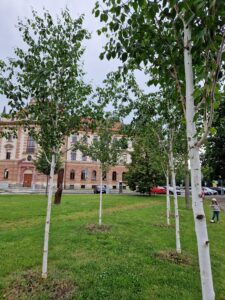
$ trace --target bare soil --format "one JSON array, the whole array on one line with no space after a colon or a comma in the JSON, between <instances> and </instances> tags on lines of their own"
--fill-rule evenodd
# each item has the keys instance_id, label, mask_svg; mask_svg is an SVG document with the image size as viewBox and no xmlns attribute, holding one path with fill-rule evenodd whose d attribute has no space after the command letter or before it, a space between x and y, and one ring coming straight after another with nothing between
<instances>
[{"instance_id":1,"label":"bare soil","mask_svg":"<svg viewBox=\"0 0 225 300\"><path fill-rule=\"evenodd\" d=\"M67 300L72 299L77 288L71 280L61 279L54 279L49 277L46 279L42 279L40 273L29 271L24 273L19 277L14 278L7 288L5 289L4 294L5 299L9 300L32 299L40 299L41 295L48 295L47 299L52 300Z\"/></svg>"},{"instance_id":2,"label":"bare soil","mask_svg":"<svg viewBox=\"0 0 225 300\"><path fill-rule=\"evenodd\" d=\"M156 258L160 260L163 260L168 261L175 264L184 265L192 265L194 260L191 256L186 254L183 252L179 254L174 250L170 250L165 251L161 251L156 254Z\"/></svg>"},{"instance_id":3,"label":"bare soil","mask_svg":"<svg viewBox=\"0 0 225 300\"><path fill-rule=\"evenodd\" d=\"M103 225L102 223L102 225L94 224L87 224L86 227L86 231L87 229L88 233L92 234L97 233L104 233L109 232L111 227L107 225Z\"/></svg>"}]
</instances>

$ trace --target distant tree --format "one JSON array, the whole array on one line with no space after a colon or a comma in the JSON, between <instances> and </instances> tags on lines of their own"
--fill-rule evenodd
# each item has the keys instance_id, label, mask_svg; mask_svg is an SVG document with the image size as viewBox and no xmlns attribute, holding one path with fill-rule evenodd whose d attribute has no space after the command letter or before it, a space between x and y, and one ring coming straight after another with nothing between
<instances>
[{"instance_id":1,"label":"distant tree","mask_svg":"<svg viewBox=\"0 0 225 300\"><path fill-rule=\"evenodd\" d=\"M133 150L131 154L131 163L128 167L128 171L126 175L126 179L131 190L136 190L141 193L146 193L150 194L150 189L154 186L160 181L162 181L163 175L162 170L160 173L160 169L156 167L154 160L154 156L149 146L152 142L148 135L142 136L135 136L133 139Z\"/></svg>"},{"instance_id":2,"label":"distant tree","mask_svg":"<svg viewBox=\"0 0 225 300\"><path fill-rule=\"evenodd\" d=\"M225 102L224 97L215 115L215 118L213 124L214 131L211 133L205 146L205 153L203 153L203 171L204 177L208 182L212 182L214 180L220 180L225 181L225 146L224 148L225 142Z\"/></svg>"},{"instance_id":3,"label":"distant tree","mask_svg":"<svg viewBox=\"0 0 225 300\"><path fill-rule=\"evenodd\" d=\"M122 128L116 128L116 125L118 125L118 119L108 113L106 118L102 118L101 122L98 123L97 132L97 138L93 140L89 145L87 141L88 136L84 136L80 141L75 144L74 149L78 149L82 151L86 155L100 162L100 184L101 188L100 193L99 216L99 225L102 225L102 182L103 178L107 173L111 167L121 163L121 155L123 151L127 148L127 139L123 136L117 137L121 129Z\"/></svg>"}]
</instances>

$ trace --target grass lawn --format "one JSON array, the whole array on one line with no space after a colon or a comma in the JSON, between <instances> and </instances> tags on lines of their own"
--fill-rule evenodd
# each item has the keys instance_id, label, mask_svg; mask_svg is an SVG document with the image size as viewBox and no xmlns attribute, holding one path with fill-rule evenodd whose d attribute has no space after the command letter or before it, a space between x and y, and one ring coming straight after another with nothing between
<instances>
[{"instance_id":1,"label":"grass lawn","mask_svg":"<svg viewBox=\"0 0 225 300\"><path fill-rule=\"evenodd\" d=\"M39 195L0 195L0 299L109 299L155 299L178 299L182 300L191 299L196 300L201 298L201 290L192 211L184 209L184 199L179 199L182 256L178 257L174 254L175 244L175 238L174 217L171 217L172 226L166 227L166 205L164 196L153 197L118 195L103 195L103 223L108 226L102 231L90 224L97 224L98 216L99 195L67 195L63 196L61 205L52 207L52 217L50 231L49 258L48 272L49 276L47 280L40 279L41 273L44 228L47 200L45 196ZM209 224L210 214L209 202L205 201L205 208L208 221L208 226L214 282L216 299L225 299L225 214L221 211L221 221L217 224Z\"/></svg>"}]
</instances>

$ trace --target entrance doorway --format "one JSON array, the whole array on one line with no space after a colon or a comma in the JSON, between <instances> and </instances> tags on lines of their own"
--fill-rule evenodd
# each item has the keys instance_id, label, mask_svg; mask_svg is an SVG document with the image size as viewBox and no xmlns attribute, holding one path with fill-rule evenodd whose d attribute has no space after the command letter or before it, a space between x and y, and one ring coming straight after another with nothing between
<instances>
[{"instance_id":1,"label":"entrance doorway","mask_svg":"<svg viewBox=\"0 0 225 300\"><path fill-rule=\"evenodd\" d=\"M24 178L23 187L31 187L32 181L32 174L24 174Z\"/></svg>"}]
</instances>

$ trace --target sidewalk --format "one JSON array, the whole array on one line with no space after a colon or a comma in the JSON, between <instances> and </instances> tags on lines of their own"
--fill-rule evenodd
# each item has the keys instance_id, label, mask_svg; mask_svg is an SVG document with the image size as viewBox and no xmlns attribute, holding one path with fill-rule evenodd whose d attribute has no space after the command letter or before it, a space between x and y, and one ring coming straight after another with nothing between
<instances>
[{"instance_id":1,"label":"sidewalk","mask_svg":"<svg viewBox=\"0 0 225 300\"><path fill-rule=\"evenodd\" d=\"M0 189L0 194L41 194L45 194L45 189L38 189L26 188L20 187L22 188L16 188ZM69 190L65 189L67 190L63 190L63 194L94 194L93 190L91 189L87 190L83 189L73 189ZM121 193L117 190L113 190L113 189L109 191L109 194L124 194L138 195L140 194L134 191L126 190L125 190ZM53 193L57 192L56 191L56 188L55 187Z\"/></svg>"}]
</instances>

